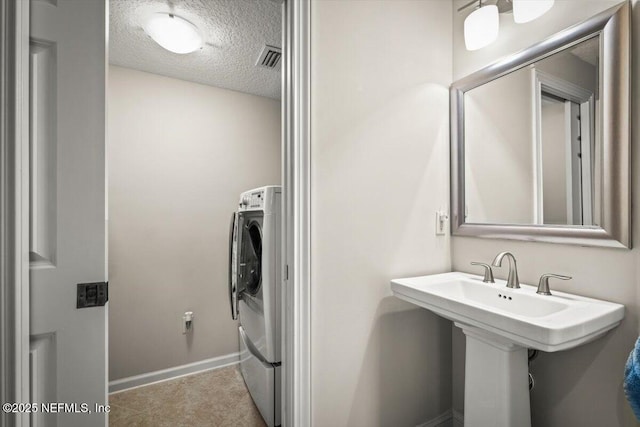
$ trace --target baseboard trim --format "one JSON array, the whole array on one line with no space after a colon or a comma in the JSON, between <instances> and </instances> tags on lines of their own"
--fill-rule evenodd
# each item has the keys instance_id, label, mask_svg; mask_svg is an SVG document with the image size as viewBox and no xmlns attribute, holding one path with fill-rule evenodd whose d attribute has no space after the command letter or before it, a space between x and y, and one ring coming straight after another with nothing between
<instances>
[{"instance_id":1,"label":"baseboard trim","mask_svg":"<svg viewBox=\"0 0 640 427\"><path fill-rule=\"evenodd\" d=\"M234 365L239 363L239 352L229 354L188 364L138 375L116 380L109 382L109 392L110 394L173 379L206 371Z\"/></svg>"},{"instance_id":2,"label":"baseboard trim","mask_svg":"<svg viewBox=\"0 0 640 427\"><path fill-rule=\"evenodd\" d=\"M432 419L416 426L417 427L449 427L452 425L453 415L453 411L450 409Z\"/></svg>"},{"instance_id":3,"label":"baseboard trim","mask_svg":"<svg viewBox=\"0 0 640 427\"><path fill-rule=\"evenodd\" d=\"M464 427L464 415L463 413L456 410L452 410L453 418L453 427Z\"/></svg>"}]
</instances>

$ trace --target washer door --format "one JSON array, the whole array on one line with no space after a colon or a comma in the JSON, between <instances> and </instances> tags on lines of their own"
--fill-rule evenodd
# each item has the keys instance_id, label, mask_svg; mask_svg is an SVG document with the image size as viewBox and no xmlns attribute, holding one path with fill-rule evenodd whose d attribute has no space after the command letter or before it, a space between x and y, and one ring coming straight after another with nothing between
<instances>
[{"instance_id":1,"label":"washer door","mask_svg":"<svg viewBox=\"0 0 640 427\"><path fill-rule=\"evenodd\" d=\"M240 251L239 289L240 288L250 295L256 296L260 290L262 282L262 224L263 214L261 213L242 213L243 219L240 223L242 225Z\"/></svg>"},{"instance_id":2,"label":"washer door","mask_svg":"<svg viewBox=\"0 0 640 427\"><path fill-rule=\"evenodd\" d=\"M241 297L241 294L237 288L237 245L238 223L238 215L234 212L231 219L229 238L229 294L231 309L231 315L233 320L238 319L239 301Z\"/></svg>"}]
</instances>

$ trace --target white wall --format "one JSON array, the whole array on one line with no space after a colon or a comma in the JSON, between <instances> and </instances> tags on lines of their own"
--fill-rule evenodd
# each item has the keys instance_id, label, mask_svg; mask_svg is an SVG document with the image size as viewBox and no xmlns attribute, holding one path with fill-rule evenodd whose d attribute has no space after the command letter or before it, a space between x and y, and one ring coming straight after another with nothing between
<instances>
[{"instance_id":1,"label":"white wall","mask_svg":"<svg viewBox=\"0 0 640 427\"><path fill-rule=\"evenodd\" d=\"M109 258L110 300L109 348L110 376L112 380L189 363L238 351L237 324L231 320L228 298L228 231L231 213L236 209L240 193L251 188L280 182L280 102L275 100L183 81L111 65L108 82ZM181 318L185 311L195 311L193 335L182 335Z\"/></svg>"},{"instance_id":2,"label":"white wall","mask_svg":"<svg viewBox=\"0 0 640 427\"><path fill-rule=\"evenodd\" d=\"M469 260L489 261L501 250L511 250L517 258L521 282L536 283L541 273L552 272L572 275L573 281L554 281L551 288L625 304L627 310L625 320L618 328L597 341L573 350L556 353L544 353L533 363L532 371L537 381L536 389L531 394L533 423L535 427L575 426L588 427L637 425L628 408L622 389L623 366L638 334L638 287L640 276L638 270L640 250L620 250L576 247L561 245L457 237L452 239L453 269L461 271L477 271L469 267ZM554 8L542 18L529 24L516 25L507 17L501 18L501 34L497 43L478 52L468 52L463 48L462 25L465 14L454 14L454 77L459 78L507 54L512 53L611 6L615 1L585 1L556 1ZM453 327L454 371L453 409L461 411L463 406L464 337L457 329ZM640 128L640 93L637 83L640 79L640 66L638 55L634 55L631 77L634 84L632 98L633 146L637 145ZM640 196L640 185L639 181L640 153L633 149L633 200L636 207ZM640 23L640 1L633 0L634 53L638 51ZM636 212L633 216L634 239L637 246L640 241L640 217ZM505 269L496 269L497 277L506 278ZM454 9L465 1L455 1Z\"/></svg>"},{"instance_id":3,"label":"white wall","mask_svg":"<svg viewBox=\"0 0 640 427\"><path fill-rule=\"evenodd\" d=\"M541 105L541 119L540 127L542 135L542 160L543 168L542 172L543 188L543 218L545 224L565 224L572 223L572 218L567 215L567 138L571 138L570 132L566 132L566 123L565 102L543 98Z\"/></svg>"},{"instance_id":4,"label":"white wall","mask_svg":"<svg viewBox=\"0 0 640 427\"><path fill-rule=\"evenodd\" d=\"M595 66L588 63L571 54L567 51L554 55L536 63L535 68L539 70L550 74L565 81L571 82L597 95L598 71ZM599 38L593 38L578 45L579 46L589 45L597 47L599 43Z\"/></svg>"},{"instance_id":5,"label":"white wall","mask_svg":"<svg viewBox=\"0 0 640 427\"><path fill-rule=\"evenodd\" d=\"M465 93L465 193L467 213L467 222L474 223L493 222L498 223L529 224L534 222L535 214L535 191L532 126L531 75L527 68L510 74L504 77L473 89Z\"/></svg>"},{"instance_id":6,"label":"white wall","mask_svg":"<svg viewBox=\"0 0 640 427\"><path fill-rule=\"evenodd\" d=\"M391 278L450 271L449 236L435 236L435 211L449 206L448 87L451 81L451 1L314 1L312 5L312 143L312 420L314 426L415 426L447 411L451 407L450 322L391 296L389 286Z\"/></svg>"}]
</instances>

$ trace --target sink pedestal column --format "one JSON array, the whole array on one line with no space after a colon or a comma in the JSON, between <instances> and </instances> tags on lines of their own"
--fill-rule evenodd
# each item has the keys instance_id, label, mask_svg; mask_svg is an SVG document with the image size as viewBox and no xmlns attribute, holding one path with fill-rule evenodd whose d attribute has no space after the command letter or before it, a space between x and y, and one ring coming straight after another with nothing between
<instances>
[{"instance_id":1,"label":"sink pedestal column","mask_svg":"<svg viewBox=\"0 0 640 427\"><path fill-rule=\"evenodd\" d=\"M456 326L461 328L466 336L465 381L464 427L531 427L528 373L528 353L527 349L513 343L507 339L482 329L455 322Z\"/></svg>"}]
</instances>

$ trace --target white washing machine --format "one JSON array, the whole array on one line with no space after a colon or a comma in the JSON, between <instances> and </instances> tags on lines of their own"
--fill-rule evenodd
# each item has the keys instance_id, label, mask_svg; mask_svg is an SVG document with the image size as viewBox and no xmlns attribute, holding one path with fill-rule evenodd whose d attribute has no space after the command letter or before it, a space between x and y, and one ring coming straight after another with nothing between
<instances>
[{"instance_id":1,"label":"white washing machine","mask_svg":"<svg viewBox=\"0 0 640 427\"><path fill-rule=\"evenodd\" d=\"M280 418L281 313L280 297L281 289L280 252L281 186L267 186L245 192L241 195L238 210L232 217L230 236L230 263L229 288L232 318L239 318L240 362L242 375L254 401L268 426L273 427L281 425Z\"/></svg>"}]
</instances>

